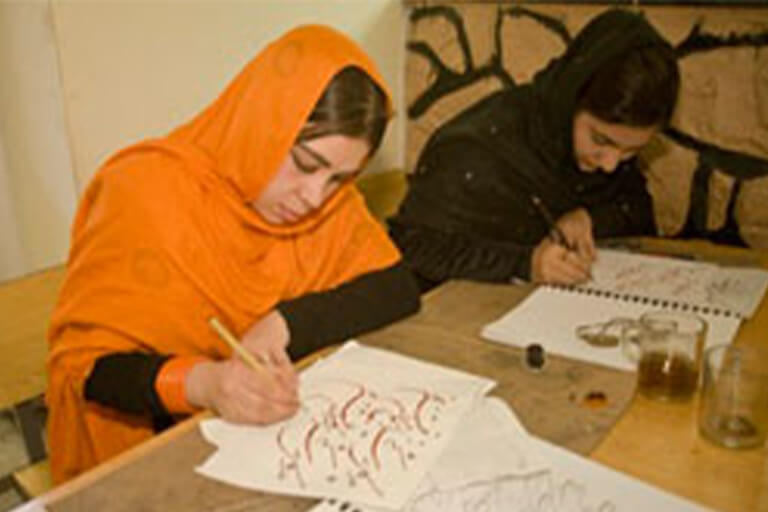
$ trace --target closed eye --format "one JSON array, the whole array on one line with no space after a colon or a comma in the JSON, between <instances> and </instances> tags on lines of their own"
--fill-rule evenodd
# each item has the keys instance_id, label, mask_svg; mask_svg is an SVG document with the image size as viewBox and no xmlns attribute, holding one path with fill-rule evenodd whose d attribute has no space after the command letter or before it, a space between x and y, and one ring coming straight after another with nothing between
<instances>
[{"instance_id":1,"label":"closed eye","mask_svg":"<svg viewBox=\"0 0 768 512\"><path fill-rule=\"evenodd\" d=\"M321 167L315 162L311 163L303 161L301 157L297 155L296 149L291 149L290 153L295 166L301 172L307 174L311 174L317 171Z\"/></svg>"},{"instance_id":2,"label":"closed eye","mask_svg":"<svg viewBox=\"0 0 768 512\"><path fill-rule=\"evenodd\" d=\"M341 184L351 180L357 175L359 171L355 171L351 172L334 174L329 181L333 183L337 183Z\"/></svg>"}]
</instances>

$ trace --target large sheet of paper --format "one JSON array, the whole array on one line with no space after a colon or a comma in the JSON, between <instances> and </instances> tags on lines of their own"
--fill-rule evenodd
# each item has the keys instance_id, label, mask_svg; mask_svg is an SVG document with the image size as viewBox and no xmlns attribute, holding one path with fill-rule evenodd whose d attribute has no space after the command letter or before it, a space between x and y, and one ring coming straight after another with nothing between
<instances>
[{"instance_id":1,"label":"large sheet of paper","mask_svg":"<svg viewBox=\"0 0 768 512\"><path fill-rule=\"evenodd\" d=\"M495 384L490 380L381 350L348 343L333 355L315 364L300 375L300 394L302 410L290 420L266 427L232 425L218 419L202 422L201 429L204 437L218 447L217 451L196 470L202 474L237 486L278 493L314 497L333 497L351 499L357 502L396 509L402 507L452 436L457 425L466 413Z\"/></svg>"},{"instance_id":2,"label":"large sheet of paper","mask_svg":"<svg viewBox=\"0 0 768 512\"><path fill-rule=\"evenodd\" d=\"M670 510L685 512L707 510L701 506L651 486L548 443L528 435L509 407L499 399L487 398L464 420L453 441L446 449L401 512L640 512ZM376 508L338 499L328 500L313 508L310 512L389 512L388 509Z\"/></svg>"},{"instance_id":3,"label":"large sheet of paper","mask_svg":"<svg viewBox=\"0 0 768 512\"><path fill-rule=\"evenodd\" d=\"M576 328L581 325L599 324L618 317L637 318L645 312L658 309L638 302L613 300L609 297L575 293L565 289L545 287L540 287L522 302L499 319L485 326L481 333L483 338L505 344L521 347L534 343L540 344L548 352L587 362L630 371L636 370L636 362L626 357L620 347L594 347L576 336ZM739 317L698 313L709 324L705 345L726 344L732 341L740 325Z\"/></svg>"}]
</instances>

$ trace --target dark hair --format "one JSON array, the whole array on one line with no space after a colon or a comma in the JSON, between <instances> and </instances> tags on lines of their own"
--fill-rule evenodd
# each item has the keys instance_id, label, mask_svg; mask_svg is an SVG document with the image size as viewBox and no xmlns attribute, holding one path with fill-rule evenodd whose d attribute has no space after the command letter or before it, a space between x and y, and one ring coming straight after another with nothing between
<instances>
[{"instance_id":1,"label":"dark hair","mask_svg":"<svg viewBox=\"0 0 768 512\"><path fill-rule=\"evenodd\" d=\"M367 140L371 147L371 153L375 152L380 144L388 121L387 100L383 91L364 71L355 67L347 67L335 75L316 104L308 119L307 123L298 136L298 142L328 135L344 135Z\"/></svg>"},{"instance_id":2,"label":"dark hair","mask_svg":"<svg viewBox=\"0 0 768 512\"><path fill-rule=\"evenodd\" d=\"M643 127L667 124L671 118L677 99L680 80L676 58L672 49L661 44L636 48L607 62L595 72L585 85L578 101L577 110L585 110L608 123Z\"/></svg>"}]
</instances>

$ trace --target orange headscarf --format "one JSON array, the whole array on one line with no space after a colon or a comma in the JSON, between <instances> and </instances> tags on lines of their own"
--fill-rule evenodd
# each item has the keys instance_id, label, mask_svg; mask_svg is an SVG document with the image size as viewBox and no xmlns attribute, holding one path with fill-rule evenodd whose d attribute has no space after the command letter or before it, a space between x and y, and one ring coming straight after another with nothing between
<instances>
[{"instance_id":1,"label":"orange headscarf","mask_svg":"<svg viewBox=\"0 0 768 512\"><path fill-rule=\"evenodd\" d=\"M349 39L328 27L308 26L294 29L265 48L204 112L166 137L137 144L116 154L100 169L85 192L74 222L68 272L50 328L49 383L48 393L50 454L54 481L59 483L153 435L149 419L124 414L83 400L83 385L96 359L112 352L141 351L180 355L201 355L216 359L229 357L230 349L208 327L205 320L215 313L240 335L279 302L335 287L364 273L388 267L399 260L400 255L368 211L353 184L342 186L325 204L299 223L281 226L270 225L248 206L276 173L313 108L334 75L349 65L362 69L387 91L371 60Z\"/></svg>"}]
</instances>

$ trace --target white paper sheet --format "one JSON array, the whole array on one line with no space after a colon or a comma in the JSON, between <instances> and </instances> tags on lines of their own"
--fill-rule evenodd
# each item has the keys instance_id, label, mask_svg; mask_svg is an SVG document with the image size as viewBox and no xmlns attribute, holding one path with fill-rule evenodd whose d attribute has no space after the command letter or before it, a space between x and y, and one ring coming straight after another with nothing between
<instances>
[{"instance_id":1,"label":"white paper sheet","mask_svg":"<svg viewBox=\"0 0 768 512\"><path fill-rule=\"evenodd\" d=\"M548 352L588 362L631 371L636 370L636 363L624 355L620 347L595 347L576 337L577 326L606 322L617 317L639 318L641 314L656 308L636 302L615 300L609 297L589 295L558 288L541 287L501 318L485 326L481 333L482 338L501 343L521 347L534 343L540 344ZM709 324L705 346L730 343L734 337L740 325L740 318L734 317L718 316L698 313Z\"/></svg>"},{"instance_id":2,"label":"white paper sheet","mask_svg":"<svg viewBox=\"0 0 768 512\"><path fill-rule=\"evenodd\" d=\"M539 439L528 436L508 406L497 398L486 398L463 423L456 436L401 512L593 512L702 511L706 508L619 473ZM365 506L341 500L328 500L312 508L310 512L390 512L384 509Z\"/></svg>"},{"instance_id":3,"label":"white paper sheet","mask_svg":"<svg viewBox=\"0 0 768 512\"><path fill-rule=\"evenodd\" d=\"M266 427L231 425L219 419L202 422L201 429L204 437L219 447L218 451L196 469L201 474L239 486L278 493L315 497L340 497L362 503L398 509L405 503L454 432L456 426L465 414L493 385L492 381L385 351L350 343L328 358L317 363L300 375L301 411L290 420Z\"/></svg>"}]
</instances>

